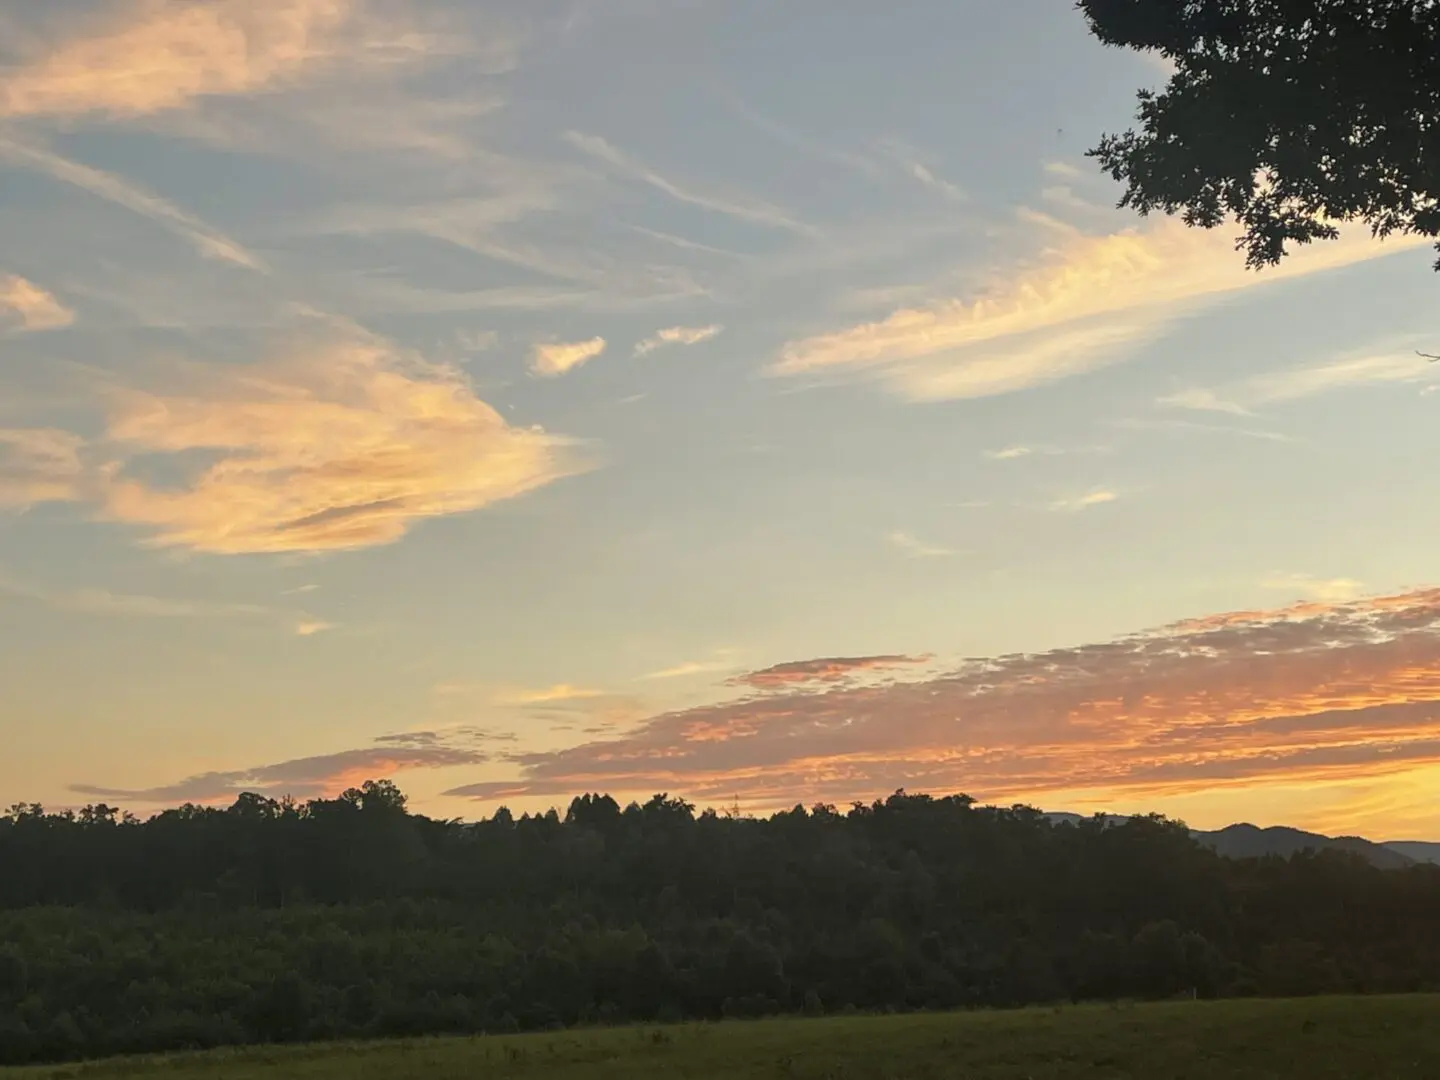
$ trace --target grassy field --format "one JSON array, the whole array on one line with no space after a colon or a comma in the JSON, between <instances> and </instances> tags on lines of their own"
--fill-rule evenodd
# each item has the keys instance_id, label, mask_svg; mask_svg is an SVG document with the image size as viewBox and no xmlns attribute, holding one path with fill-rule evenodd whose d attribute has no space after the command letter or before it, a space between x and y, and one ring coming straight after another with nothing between
<instances>
[{"instance_id":1,"label":"grassy field","mask_svg":"<svg viewBox=\"0 0 1440 1080\"><path fill-rule=\"evenodd\" d=\"M1440 996L1072 1007L1014 1012L771 1021L585 1031L529 1036L440 1039L256 1049L0 1071L0 1080L104 1080L153 1077L157 1080L497 1080L597 1080L799 1078L818 1080L1056 1080L1078 1078L1156 1080L1253 1080L1282 1077L1309 1080L1440 1080Z\"/></svg>"}]
</instances>

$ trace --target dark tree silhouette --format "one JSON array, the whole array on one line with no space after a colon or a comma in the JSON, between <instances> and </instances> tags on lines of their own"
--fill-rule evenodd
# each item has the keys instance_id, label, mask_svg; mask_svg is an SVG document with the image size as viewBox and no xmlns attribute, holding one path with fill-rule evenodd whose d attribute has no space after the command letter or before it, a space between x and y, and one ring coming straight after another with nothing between
<instances>
[{"instance_id":1,"label":"dark tree silhouette","mask_svg":"<svg viewBox=\"0 0 1440 1080\"><path fill-rule=\"evenodd\" d=\"M665 794L623 808L607 795L580 795L563 815L497 813L473 825L412 814L395 785L382 780L308 803L243 794L227 809L186 805L141 821L102 804L60 814L21 804L0 819L0 1064L265 1041L538 1029L563 1025L837 1011L1006 1006L1064 1000L1440 989L1440 866L1382 870L1347 852L1232 861L1197 843L1182 824L1156 816L1057 824L1033 809L980 807L972 799L898 793L876 803L794 809L763 819L705 810Z\"/></svg>"},{"instance_id":2,"label":"dark tree silhouette","mask_svg":"<svg viewBox=\"0 0 1440 1080\"><path fill-rule=\"evenodd\" d=\"M1157 53L1175 63L1175 72L1162 92L1139 92L1139 130L1105 137L1091 154L1126 188L1121 203L1145 214L1155 210L1181 215L1187 224L1207 228L1238 220L1247 264L1255 268L1277 263L1292 246L1335 237L1337 222L1364 221L1379 236L1396 232L1440 236L1440 5L1433 0L1077 0L1096 38L1108 45Z\"/></svg>"}]
</instances>

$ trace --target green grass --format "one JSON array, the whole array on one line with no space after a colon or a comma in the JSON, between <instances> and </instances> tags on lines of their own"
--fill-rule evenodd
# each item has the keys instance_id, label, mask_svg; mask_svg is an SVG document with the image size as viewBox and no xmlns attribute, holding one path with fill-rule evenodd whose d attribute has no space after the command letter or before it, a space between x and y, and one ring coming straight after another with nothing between
<instances>
[{"instance_id":1,"label":"green grass","mask_svg":"<svg viewBox=\"0 0 1440 1080\"><path fill-rule=\"evenodd\" d=\"M1072 1078L1119 1080L1250 1080L1291 1077L1306 1080L1440 1080L1440 996L1406 996L1286 1001L1182 1002L1134 1006L1089 1006L1013 1012L787 1020L585 1031L529 1036L434 1039L241 1050L0 1071L0 1080L200 1080L598 1080L796 1078L847 1080L1058 1080Z\"/></svg>"}]
</instances>

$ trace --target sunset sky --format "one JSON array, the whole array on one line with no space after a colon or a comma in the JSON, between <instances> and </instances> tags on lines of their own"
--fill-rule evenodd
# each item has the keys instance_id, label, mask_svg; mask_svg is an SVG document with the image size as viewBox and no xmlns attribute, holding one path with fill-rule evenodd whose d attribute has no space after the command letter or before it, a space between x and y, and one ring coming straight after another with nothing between
<instances>
[{"instance_id":1,"label":"sunset sky","mask_svg":"<svg viewBox=\"0 0 1440 1080\"><path fill-rule=\"evenodd\" d=\"M1392 839L1440 839L1440 499L1440 368L1415 355L1440 348L1434 251L1412 238L1378 244L1356 229L1259 274L1244 270L1231 227L1207 233L1113 209L1120 189L1083 155L1104 134L1130 125L1136 88L1164 82L1161 65L1090 40L1071 0L915 0L886 4L789 0L0 0L0 804L114 802L142 814L183 801L228 802L241 789L308 797L389 775L423 812L459 818L548 807L587 789L761 809L923 790L1082 812L1159 810L1206 828L1243 820Z\"/></svg>"}]
</instances>

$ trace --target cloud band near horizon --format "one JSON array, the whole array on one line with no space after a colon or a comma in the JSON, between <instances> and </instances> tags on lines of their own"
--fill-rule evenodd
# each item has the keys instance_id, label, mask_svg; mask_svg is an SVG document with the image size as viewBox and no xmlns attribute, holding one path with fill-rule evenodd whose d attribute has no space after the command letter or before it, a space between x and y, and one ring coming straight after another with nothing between
<instances>
[{"instance_id":1,"label":"cloud band near horizon","mask_svg":"<svg viewBox=\"0 0 1440 1080\"><path fill-rule=\"evenodd\" d=\"M446 793L487 803L603 790L614 793L675 792L703 803L740 798L755 806L778 807L801 801L846 801L896 790L961 791L991 801L1043 800L1061 793L1094 792L1160 798L1249 784L1371 777L1440 763L1440 588L1393 596L1214 616L1098 644L967 661L949 671L915 680L864 686L798 677L810 670L828 671L823 660L768 669L797 676L791 689L764 671L734 682L776 691L655 716L624 735L550 752L512 754L513 780L463 785Z\"/></svg>"},{"instance_id":2,"label":"cloud band near horizon","mask_svg":"<svg viewBox=\"0 0 1440 1080\"><path fill-rule=\"evenodd\" d=\"M451 787L444 795L493 806L507 802L563 799L597 790L625 798L669 791L708 806L737 800L754 809L874 798L898 789L964 794L993 803L1172 800L1249 786L1364 782L1403 773L1422 776L1440 766L1440 587L1389 596L1343 601L1305 601L1285 608L1215 614L1097 644L969 660L943 669L933 657L894 655L789 662L729 678L741 697L650 716L608 737L553 750L482 750L471 739L380 740L368 747L235 772L204 773L172 785L138 790L87 785L73 790L149 803L227 798L242 790L314 795L389 773L480 765L511 777Z\"/></svg>"}]
</instances>

